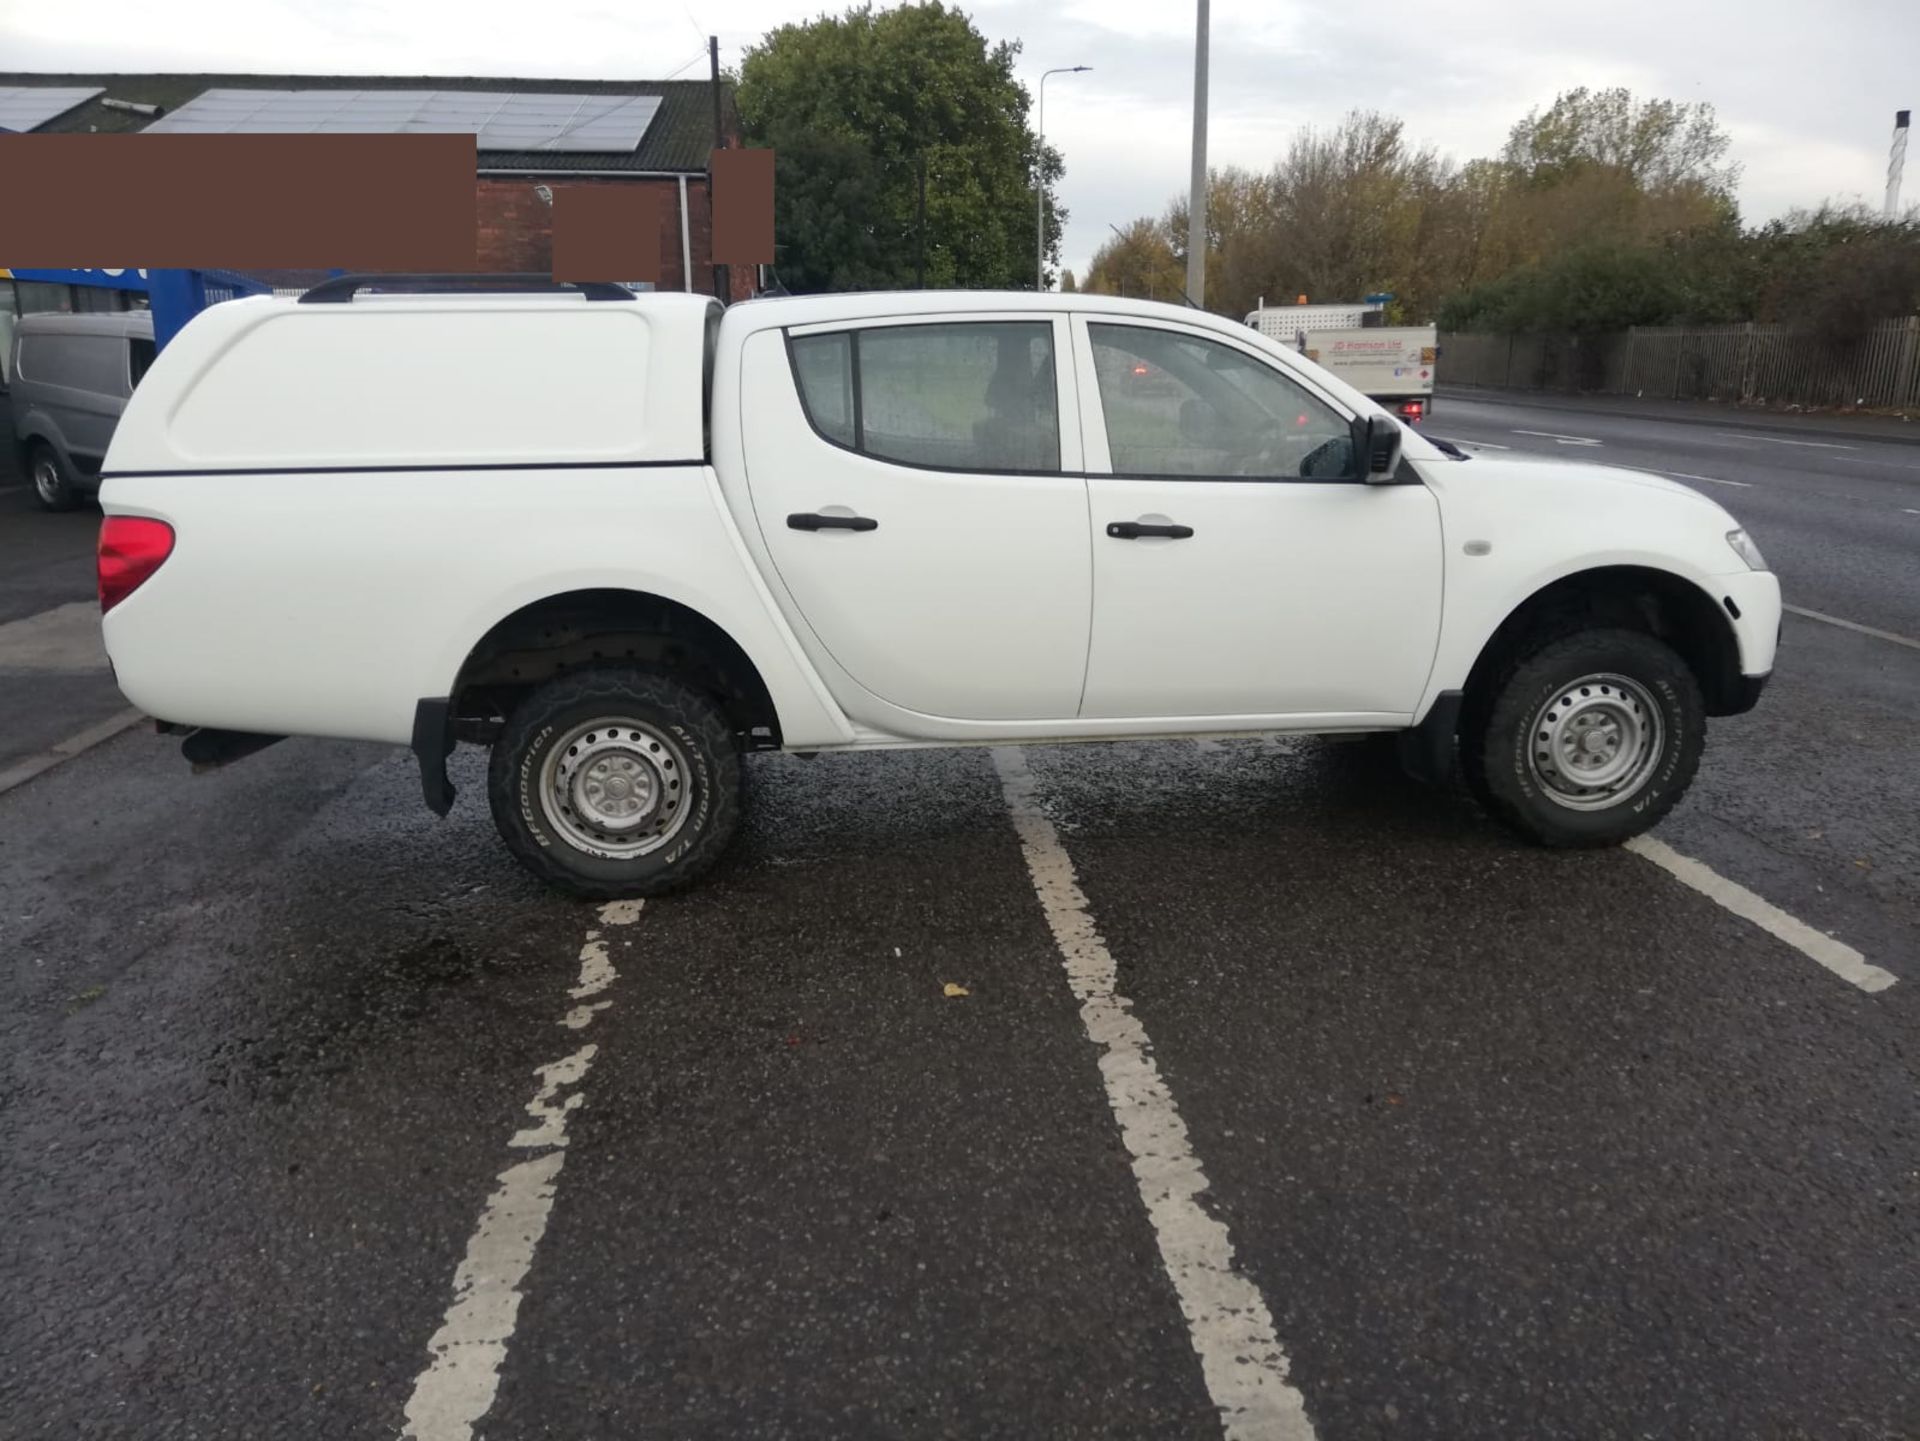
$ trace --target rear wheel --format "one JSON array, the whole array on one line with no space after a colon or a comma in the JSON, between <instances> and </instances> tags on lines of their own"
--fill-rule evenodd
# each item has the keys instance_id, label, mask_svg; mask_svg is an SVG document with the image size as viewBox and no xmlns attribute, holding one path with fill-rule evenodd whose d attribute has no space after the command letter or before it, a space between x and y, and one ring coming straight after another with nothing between
<instances>
[{"instance_id":1,"label":"rear wheel","mask_svg":"<svg viewBox=\"0 0 1920 1441\"><path fill-rule=\"evenodd\" d=\"M70 511L79 505L82 497L69 471L54 448L39 441L28 452L29 475L36 495L43 507L56 512Z\"/></svg>"},{"instance_id":2,"label":"rear wheel","mask_svg":"<svg viewBox=\"0 0 1920 1441\"><path fill-rule=\"evenodd\" d=\"M1551 847L1612 845L1651 828L1678 802L1693 778L1705 741L1705 711L1697 681L1681 657L1653 636L1626 630L1593 630L1563 636L1514 659L1492 681L1462 731L1462 754L1468 783L1493 814L1524 836Z\"/></svg>"},{"instance_id":3,"label":"rear wheel","mask_svg":"<svg viewBox=\"0 0 1920 1441\"><path fill-rule=\"evenodd\" d=\"M550 885L592 899L652 896L690 885L716 862L737 828L741 806L741 764L731 731L717 707L704 696L670 678L629 668L604 668L567 674L537 689L515 708L492 752L488 793L496 827L515 857Z\"/></svg>"}]
</instances>

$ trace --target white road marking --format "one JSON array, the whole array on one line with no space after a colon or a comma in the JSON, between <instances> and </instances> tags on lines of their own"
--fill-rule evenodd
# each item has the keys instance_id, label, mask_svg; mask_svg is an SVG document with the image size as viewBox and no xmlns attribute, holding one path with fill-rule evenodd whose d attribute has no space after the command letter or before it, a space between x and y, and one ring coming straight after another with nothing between
<instances>
[{"instance_id":1,"label":"white road marking","mask_svg":"<svg viewBox=\"0 0 1920 1441\"><path fill-rule=\"evenodd\" d=\"M1510 450L1510 446L1489 442L1452 437L1451 442L1464 448L1505 451Z\"/></svg>"},{"instance_id":2,"label":"white road marking","mask_svg":"<svg viewBox=\"0 0 1920 1441\"><path fill-rule=\"evenodd\" d=\"M1839 450L1857 450L1857 446L1836 443L1799 440L1753 433L1716 432L1716 434L1726 438L1809 448L1819 448Z\"/></svg>"},{"instance_id":3,"label":"white road marking","mask_svg":"<svg viewBox=\"0 0 1920 1441\"><path fill-rule=\"evenodd\" d=\"M454 1298L428 1347L433 1359L417 1379L405 1410L404 1437L417 1441L467 1441L496 1398L500 1371L515 1327L522 1286L550 1217L557 1183L566 1155L568 1119L586 1102L582 1087L598 1048L591 1043L536 1069L542 1084L525 1109L537 1124L519 1129L508 1141L509 1148L544 1152L511 1165L500 1174L453 1279ZM582 947L580 979L569 995L576 999L604 992L618 978L599 930L590 930ZM628 925L639 918L641 901L604 904L598 917L602 925ZM580 1030L611 1001L572 1009L560 1025Z\"/></svg>"},{"instance_id":4,"label":"white road marking","mask_svg":"<svg viewBox=\"0 0 1920 1441\"><path fill-rule=\"evenodd\" d=\"M1625 848L1657 865L1688 886L1802 952L1811 959L1862 990L1870 993L1884 990L1896 983L1897 976L1867 961L1859 951L1806 925L1746 888L1722 876L1703 863L1680 854L1651 836L1639 836L1625 842Z\"/></svg>"},{"instance_id":5,"label":"white road marking","mask_svg":"<svg viewBox=\"0 0 1920 1441\"><path fill-rule=\"evenodd\" d=\"M1300 1392L1288 1382L1289 1363L1278 1342L1266 1303L1256 1287L1232 1266L1233 1249L1227 1228L1199 1202L1210 1185L1192 1148L1187 1128L1158 1069L1145 1029L1115 986L1116 964L1096 928L1070 858L1036 798L1036 785L1019 747L995 749L994 760L1033 884L1065 968L1088 1038L1101 1049L1099 1068L1166 1271L1174 1285L1203 1374L1228 1441L1311 1441L1315 1434Z\"/></svg>"},{"instance_id":6,"label":"white road marking","mask_svg":"<svg viewBox=\"0 0 1920 1441\"><path fill-rule=\"evenodd\" d=\"M1912 649L1920 650L1920 641L1891 632L1805 608L1792 605L1783 605L1784 610L1793 614Z\"/></svg>"},{"instance_id":7,"label":"white road marking","mask_svg":"<svg viewBox=\"0 0 1920 1441\"><path fill-rule=\"evenodd\" d=\"M1700 481L1743 488L1751 488L1752 483L1702 475L1647 467L1621 465L1617 468L1674 479Z\"/></svg>"},{"instance_id":8,"label":"white road marking","mask_svg":"<svg viewBox=\"0 0 1920 1441\"><path fill-rule=\"evenodd\" d=\"M48 751L27 758L0 772L0 795L5 793L136 725L145 718L139 709L128 709L53 745Z\"/></svg>"},{"instance_id":9,"label":"white road marking","mask_svg":"<svg viewBox=\"0 0 1920 1441\"><path fill-rule=\"evenodd\" d=\"M1903 508L1903 513L1914 515L1920 515L1920 509L1907 508Z\"/></svg>"},{"instance_id":10,"label":"white road marking","mask_svg":"<svg viewBox=\"0 0 1920 1441\"><path fill-rule=\"evenodd\" d=\"M1604 443L1600 439L1581 437L1555 433L1516 429L1511 433L1533 437L1554 439L1559 444L1586 446L1599 446Z\"/></svg>"}]
</instances>

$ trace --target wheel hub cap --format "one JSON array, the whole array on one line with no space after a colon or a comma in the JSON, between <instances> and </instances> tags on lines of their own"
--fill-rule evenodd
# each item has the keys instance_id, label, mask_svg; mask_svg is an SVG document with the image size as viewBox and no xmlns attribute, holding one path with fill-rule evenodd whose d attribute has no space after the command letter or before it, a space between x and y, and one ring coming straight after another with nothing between
<instances>
[{"instance_id":1,"label":"wheel hub cap","mask_svg":"<svg viewBox=\"0 0 1920 1441\"><path fill-rule=\"evenodd\" d=\"M611 716L571 728L551 747L543 764L540 796L544 820L570 844L591 854L619 860L645 854L667 843L681 828L687 813L688 768L684 754L670 735L644 722Z\"/></svg>"},{"instance_id":2,"label":"wheel hub cap","mask_svg":"<svg viewBox=\"0 0 1920 1441\"><path fill-rule=\"evenodd\" d=\"M1664 749L1664 729L1661 711L1644 685L1612 673L1585 676L1560 689L1539 710L1533 723L1528 751L1531 774L1550 800L1574 810L1597 810L1612 806L1637 792L1656 768Z\"/></svg>"}]
</instances>

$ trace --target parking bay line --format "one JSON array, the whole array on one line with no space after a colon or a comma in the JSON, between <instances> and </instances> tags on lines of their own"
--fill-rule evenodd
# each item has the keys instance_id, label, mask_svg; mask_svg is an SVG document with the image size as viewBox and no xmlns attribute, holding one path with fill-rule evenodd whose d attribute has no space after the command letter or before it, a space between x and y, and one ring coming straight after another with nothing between
<instances>
[{"instance_id":1,"label":"parking bay line","mask_svg":"<svg viewBox=\"0 0 1920 1441\"><path fill-rule=\"evenodd\" d=\"M1659 840L1643 835L1626 840L1624 848L1655 864L1686 885L1802 952L1809 958L1865 992L1881 992L1896 983L1897 976L1867 961L1859 951L1810 927L1744 887L1718 874L1705 864L1676 852Z\"/></svg>"},{"instance_id":2,"label":"parking bay line","mask_svg":"<svg viewBox=\"0 0 1920 1441\"><path fill-rule=\"evenodd\" d=\"M406 1407L403 1437L413 1441L470 1441L474 1427L490 1409L497 1394L499 1375L516 1323L522 1286L549 1220L566 1151L568 1118L585 1103L583 1084L598 1048L590 1043L536 1069L541 1085L525 1109L536 1124L522 1127L508 1140L508 1148L541 1152L502 1171L453 1278L454 1298L428 1348L433 1358L417 1379ZM557 1024L573 1031L583 1030L610 1001L590 1002L618 979L601 929L589 929L580 953L581 975L568 996L577 1002ZM597 913L601 926L626 926L638 919L643 902L623 901L604 904Z\"/></svg>"},{"instance_id":3,"label":"parking bay line","mask_svg":"<svg viewBox=\"0 0 1920 1441\"><path fill-rule=\"evenodd\" d=\"M1088 1039L1101 1049L1099 1069L1167 1275L1174 1285L1210 1397L1218 1409L1227 1441L1314 1441L1302 1394L1288 1382L1288 1361L1278 1342L1266 1302L1252 1282L1232 1267L1232 1242L1225 1225L1205 1210L1198 1201L1210 1184L1192 1148L1187 1127L1159 1071L1144 1027L1115 987L1115 963L1095 925L1058 832L1039 805L1034 778L1019 747L995 748L994 761L1032 882L1063 963Z\"/></svg>"}]
</instances>

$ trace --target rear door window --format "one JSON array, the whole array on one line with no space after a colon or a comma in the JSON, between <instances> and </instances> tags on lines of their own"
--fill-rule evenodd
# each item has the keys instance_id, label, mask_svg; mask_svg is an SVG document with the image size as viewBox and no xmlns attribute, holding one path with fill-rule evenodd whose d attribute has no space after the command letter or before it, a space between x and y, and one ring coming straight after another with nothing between
<instances>
[{"instance_id":1,"label":"rear door window","mask_svg":"<svg viewBox=\"0 0 1920 1441\"><path fill-rule=\"evenodd\" d=\"M969 472L1050 473L1061 467L1053 324L1044 320L960 322L887 326L794 338L791 349L797 382L814 428L831 442L885 460L918 467Z\"/></svg>"}]
</instances>

